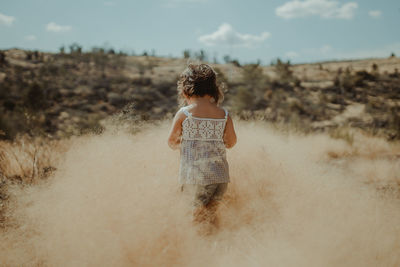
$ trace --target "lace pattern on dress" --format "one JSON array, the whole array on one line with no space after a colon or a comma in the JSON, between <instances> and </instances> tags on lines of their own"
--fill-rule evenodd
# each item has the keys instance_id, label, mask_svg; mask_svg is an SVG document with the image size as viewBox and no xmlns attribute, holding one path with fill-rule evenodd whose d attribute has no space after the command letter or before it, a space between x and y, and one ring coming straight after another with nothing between
<instances>
[{"instance_id":1,"label":"lace pattern on dress","mask_svg":"<svg viewBox=\"0 0 400 267\"><path fill-rule=\"evenodd\" d=\"M223 140L223 136L228 115L225 109L225 118L221 119L203 118L193 117L188 110L189 106L181 109L187 117L182 124L181 158L179 175L181 184L200 184L204 185L229 182L229 167L226 158L226 152Z\"/></svg>"},{"instance_id":2,"label":"lace pattern on dress","mask_svg":"<svg viewBox=\"0 0 400 267\"><path fill-rule=\"evenodd\" d=\"M225 108L225 118L221 119L203 118L193 117L191 113L188 110L188 106L181 109L187 117L182 124L182 140L196 140L215 141L219 141L223 140L223 136L228 114Z\"/></svg>"}]
</instances>

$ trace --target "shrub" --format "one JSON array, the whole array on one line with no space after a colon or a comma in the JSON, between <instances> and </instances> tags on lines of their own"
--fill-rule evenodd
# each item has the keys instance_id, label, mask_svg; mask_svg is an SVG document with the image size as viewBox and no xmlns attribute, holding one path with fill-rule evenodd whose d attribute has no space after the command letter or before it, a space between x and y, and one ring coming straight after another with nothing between
<instances>
[{"instance_id":1,"label":"shrub","mask_svg":"<svg viewBox=\"0 0 400 267\"><path fill-rule=\"evenodd\" d=\"M191 56L190 50L187 50L187 49L183 51L183 57L186 59L190 58Z\"/></svg>"},{"instance_id":2,"label":"shrub","mask_svg":"<svg viewBox=\"0 0 400 267\"><path fill-rule=\"evenodd\" d=\"M26 117L22 112L21 110L16 110L12 112L3 110L0 110L0 139L4 139L13 140L19 133L23 133L27 132L29 127L27 122Z\"/></svg>"},{"instance_id":3,"label":"shrub","mask_svg":"<svg viewBox=\"0 0 400 267\"><path fill-rule=\"evenodd\" d=\"M263 70L259 64L248 64L241 67L242 75L243 79L241 85L237 88L232 97L232 101L234 106L237 111L248 110L253 110L262 109L266 107L266 101L264 97L266 91L269 85L269 77L263 74Z\"/></svg>"},{"instance_id":4,"label":"shrub","mask_svg":"<svg viewBox=\"0 0 400 267\"><path fill-rule=\"evenodd\" d=\"M41 87L38 83L34 82L28 89L24 98L24 105L30 109L35 111L37 110L44 109L46 106L47 102L46 100L45 89Z\"/></svg>"},{"instance_id":5,"label":"shrub","mask_svg":"<svg viewBox=\"0 0 400 267\"><path fill-rule=\"evenodd\" d=\"M249 87L243 86L241 86L237 88L236 96L235 94L234 99L234 109L239 112L245 110L252 110L254 106L254 98L252 92L252 91Z\"/></svg>"},{"instance_id":6,"label":"shrub","mask_svg":"<svg viewBox=\"0 0 400 267\"><path fill-rule=\"evenodd\" d=\"M6 58L6 53L5 55L4 51L0 51L0 66L3 65L5 65L7 63Z\"/></svg>"},{"instance_id":7,"label":"shrub","mask_svg":"<svg viewBox=\"0 0 400 267\"><path fill-rule=\"evenodd\" d=\"M293 74L293 72L290 67L291 67L290 61L287 61L286 63L282 61L278 58L274 64L276 73L278 77L278 82L282 84L296 83L299 84L298 79Z\"/></svg>"}]
</instances>

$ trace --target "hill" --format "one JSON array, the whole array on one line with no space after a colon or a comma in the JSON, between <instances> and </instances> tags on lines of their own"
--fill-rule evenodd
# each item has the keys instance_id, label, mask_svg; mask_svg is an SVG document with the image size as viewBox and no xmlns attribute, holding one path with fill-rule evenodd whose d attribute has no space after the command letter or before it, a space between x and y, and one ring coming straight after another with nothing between
<instances>
[{"instance_id":1,"label":"hill","mask_svg":"<svg viewBox=\"0 0 400 267\"><path fill-rule=\"evenodd\" d=\"M187 59L164 58L148 56L129 56L99 49L88 52L73 50L69 53L48 53L12 49L0 51L0 131L2 138L13 139L17 134L27 133L33 136L40 135L57 138L95 131L102 131L106 119L111 116L128 118L132 121L157 120L171 116L177 110L176 83L179 75L187 63ZM225 83L227 88L225 106L242 119L256 118L295 128L305 132L316 131L336 131L349 128L358 128L371 134L383 136L390 140L400 139L400 75L398 71L400 64L400 58L392 57L387 59L373 59L349 61L326 62L294 65L278 60L270 66L262 66L258 64L239 65L237 61L229 64L213 64L221 81Z\"/></svg>"}]
</instances>

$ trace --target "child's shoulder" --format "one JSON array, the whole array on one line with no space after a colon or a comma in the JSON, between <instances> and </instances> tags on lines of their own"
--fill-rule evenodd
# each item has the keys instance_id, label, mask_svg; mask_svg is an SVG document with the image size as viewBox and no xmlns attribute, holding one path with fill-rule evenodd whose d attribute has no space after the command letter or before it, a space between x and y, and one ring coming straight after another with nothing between
<instances>
[{"instance_id":1,"label":"child's shoulder","mask_svg":"<svg viewBox=\"0 0 400 267\"><path fill-rule=\"evenodd\" d=\"M216 112L220 115L222 115L227 116L228 114L228 110L224 107L216 106Z\"/></svg>"},{"instance_id":2,"label":"child's shoulder","mask_svg":"<svg viewBox=\"0 0 400 267\"><path fill-rule=\"evenodd\" d=\"M186 118L188 113L188 109L186 108L189 106L186 106L182 107L177 111L175 115L175 119L180 120L182 120Z\"/></svg>"},{"instance_id":3,"label":"child's shoulder","mask_svg":"<svg viewBox=\"0 0 400 267\"><path fill-rule=\"evenodd\" d=\"M178 115L179 114L187 114L189 111L190 106L184 106L182 107L178 110L176 114Z\"/></svg>"}]
</instances>

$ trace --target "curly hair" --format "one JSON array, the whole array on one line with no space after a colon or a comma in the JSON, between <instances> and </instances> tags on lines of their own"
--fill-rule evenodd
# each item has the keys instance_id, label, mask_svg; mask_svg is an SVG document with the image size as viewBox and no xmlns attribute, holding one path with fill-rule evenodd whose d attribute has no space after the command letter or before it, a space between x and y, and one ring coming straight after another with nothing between
<instances>
[{"instance_id":1,"label":"curly hair","mask_svg":"<svg viewBox=\"0 0 400 267\"><path fill-rule=\"evenodd\" d=\"M201 97L207 95L211 96L215 101L218 104L222 102L224 97L222 89L222 85L218 85L216 78L217 74L212 67L206 64L196 64L190 63L180 76L177 85L178 93L181 100L183 100L185 96L188 97L197 96Z\"/></svg>"}]
</instances>

